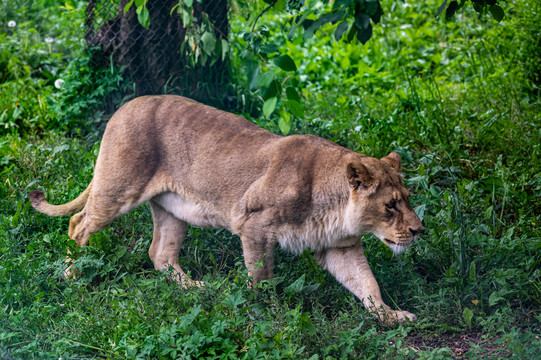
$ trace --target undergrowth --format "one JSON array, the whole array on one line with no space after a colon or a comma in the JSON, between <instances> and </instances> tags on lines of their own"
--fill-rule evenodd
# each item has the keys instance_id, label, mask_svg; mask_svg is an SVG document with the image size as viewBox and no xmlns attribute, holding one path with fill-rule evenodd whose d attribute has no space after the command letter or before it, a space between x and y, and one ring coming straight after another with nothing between
<instances>
[{"instance_id":1,"label":"undergrowth","mask_svg":"<svg viewBox=\"0 0 541 360\"><path fill-rule=\"evenodd\" d=\"M0 5L4 32L0 36L0 61L3 65L0 83L0 179L0 359L130 358L300 359L415 358L509 358L534 359L540 353L541 291L541 129L538 67L539 39L539 4L522 0L507 4L508 19L497 25L492 20L458 16L454 23L434 19L435 1L387 4L382 22L367 45L337 43L324 28L309 41L275 39L295 61L306 117L294 120L291 133L312 133L368 155L380 157L394 150L401 155L412 204L425 226L425 235L405 254L398 258L372 235L364 238L362 243L387 305L415 313L420 320L392 328L382 325L362 308L362 304L317 264L309 251L297 257L278 249L273 280L263 281L254 292L248 288L239 239L226 231L190 228L181 255L181 267L208 285L200 289L182 289L154 270L147 253L152 235L152 220L146 204L116 221L106 230L92 237L90 246L78 250L67 236L69 218L51 218L33 211L26 196L31 189L42 189L53 203L64 203L76 197L89 183L99 146L96 135L105 118L99 112L106 98L118 105L127 99L106 96L127 85L116 69L90 70L88 55L71 40L43 41L47 35L61 40L80 14L58 8L53 1L17 2L18 8ZM74 251L81 277L74 281L60 280L67 249ZM278 133L277 118L252 117L253 121ZM270 28L282 26L281 19L270 13L260 20ZM233 34L245 25L239 18L232 23ZM242 48L242 39L235 39L232 48ZM74 2L74 8L82 11L84 2ZM13 28L6 25L12 18L19 24ZM59 78L65 82L58 90L54 84ZM255 112L240 105L239 112ZM241 68L237 57L232 66ZM240 89L248 98L251 91Z\"/></svg>"}]
</instances>

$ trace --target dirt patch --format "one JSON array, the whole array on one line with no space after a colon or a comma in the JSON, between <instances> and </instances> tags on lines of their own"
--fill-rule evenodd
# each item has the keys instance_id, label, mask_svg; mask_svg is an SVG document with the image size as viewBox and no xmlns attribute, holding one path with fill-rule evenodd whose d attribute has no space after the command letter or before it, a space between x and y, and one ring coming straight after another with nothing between
<instances>
[{"instance_id":1,"label":"dirt patch","mask_svg":"<svg viewBox=\"0 0 541 360\"><path fill-rule=\"evenodd\" d=\"M450 351L449 355L454 358L459 358L470 351L477 354L492 358L494 357L501 358L511 357L511 352L506 347L500 337L483 338L480 333L470 332L453 334L413 335L411 334L404 339L410 347L419 351L430 351L435 349L448 347Z\"/></svg>"}]
</instances>

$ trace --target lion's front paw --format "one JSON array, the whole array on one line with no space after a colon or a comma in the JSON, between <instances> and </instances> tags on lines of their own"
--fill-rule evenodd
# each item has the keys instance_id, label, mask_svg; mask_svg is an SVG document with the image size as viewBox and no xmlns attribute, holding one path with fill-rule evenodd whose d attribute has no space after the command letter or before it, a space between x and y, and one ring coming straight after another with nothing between
<instances>
[{"instance_id":1,"label":"lion's front paw","mask_svg":"<svg viewBox=\"0 0 541 360\"><path fill-rule=\"evenodd\" d=\"M390 310L386 314L385 322L388 324L393 324L397 322L401 323L403 322L410 321L414 321L418 318L415 315L407 311Z\"/></svg>"},{"instance_id":2,"label":"lion's front paw","mask_svg":"<svg viewBox=\"0 0 541 360\"><path fill-rule=\"evenodd\" d=\"M62 279L65 280L77 280L80 276L81 274L79 270L75 269L74 265L72 264L62 272Z\"/></svg>"}]
</instances>

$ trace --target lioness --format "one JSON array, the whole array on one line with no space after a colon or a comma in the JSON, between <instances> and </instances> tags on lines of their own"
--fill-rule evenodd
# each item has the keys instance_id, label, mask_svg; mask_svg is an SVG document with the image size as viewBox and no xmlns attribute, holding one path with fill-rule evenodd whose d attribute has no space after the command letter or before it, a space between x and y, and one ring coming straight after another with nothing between
<instances>
[{"instance_id":1,"label":"lioness","mask_svg":"<svg viewBox=\"0 0 541 360\"><path fill-rule=\"evenodd\" d=\"M373 233L397 254L406 249L422 230L422 223L409 204L407 191L400 176L400 157L393 152L379 160L353 152L330 141L309 135L278 136L255 125L242 117L213 108L180 96L141 96L121 107L110 120L104 133L92 180L84 192L71 202L56 206L48 203L41 191L31 191L29 195L33 207L40 212L52 216L64 216L80 211L71 217L68 235L80 246L88 244L89 236L101 230L121 215L146 202L152 211L154 232L149 254L157 270L173 268L178 281L184 285L196 284L179 267L178 256L189 223L199 227L225 228L240 236L246 265L254 282L272 278L275 244L298 254L308 248L313 250L316 259L383 321L390 322L416 318L408 311L394 311L383 303L379 288L366 260L360 238L362 234ZM65 272L69 276L73 272L72 264Z\"/></svg>"}]
</instances>

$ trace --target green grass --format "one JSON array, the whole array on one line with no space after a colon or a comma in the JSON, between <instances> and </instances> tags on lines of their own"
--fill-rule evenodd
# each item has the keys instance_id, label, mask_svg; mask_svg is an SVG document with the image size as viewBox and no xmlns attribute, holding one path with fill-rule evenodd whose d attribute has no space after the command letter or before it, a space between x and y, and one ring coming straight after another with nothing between
<instances>
[{"instance_id":1,"label":"green grass","mask_svg":"<svg viewBox=\"0 0 541 360\"><path fill-rule=\"evenodd\" d=\"M433 19L437 2L384 4L386 16L367 45L334 43L326 29L307 42L275 36L284 51L292 56L299 69L295 76L306 106L306 119L294 119L292 133L314 133L368 155L381 156L396 150L403 158L405 180L412 192L412 204L424 222L426 233L405 255L398 257L370 235L362 241L387 305L416 313L418 322L395 327L383 326L365 311L359 301L317 265L309 251L297 257L278 250L274 279L262 283L256 291L249 290L239 239L225 231L191 228L181 255L181 267L208 284L204 289L183 290L155 270L147 254L153 225L146 205L116 221L111 227L91 238L91 246L77 251L67 237L68 218L50 218L32 210L26 196L31 189L42 189L53 203L62 203L74 198L89 183L100 142L90 127L101 126L96 112L104 94L126 85L111 68L92 75L85 66L89 57L70 44L48 53L27 50L44 46L40 38L69 31L61 20L37 24L40 15L53 19L62 12L52 1L39 1L33 11L16 11L2 3L0 13L22 25L0 36L0 50L21 61L24 71L2 75L0 89L2 129L0 143L0 359L137 358L306 359L411 358L507 358L534 359L541 351L541 112L537 57L539 5L522 0L507 5L508 18L498 25L491 19L459 16L453 24ZM66 248L76 251L81 277L75 281L60 281ZM15 112L29 86L41 95L24 104L24 114ZM253 121L278 133L277 118L254 117ZM49 80L39 73L39 64L52 63L58 70ZM54 79L61 76L72 80L64 93L53 87ZM259 22L278 28L281 20L271 13ZM234 34L247 25L238 20L232 24ZM37 63L31 61L33 52L43 55ZM235 57L233 67L240 70L242 63ZM16 43L27 36L27 47Z\"/></svg>"}]
</instances>

